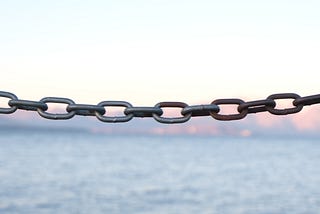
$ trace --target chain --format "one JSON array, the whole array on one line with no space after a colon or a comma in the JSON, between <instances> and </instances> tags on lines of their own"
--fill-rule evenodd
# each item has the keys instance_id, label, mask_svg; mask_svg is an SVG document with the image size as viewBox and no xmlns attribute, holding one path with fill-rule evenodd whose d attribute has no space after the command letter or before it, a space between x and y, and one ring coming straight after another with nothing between
<instances>
[{"instance_id":1,"label":"chain","mask_svg":"<svg viewBox=\"0 0 320 214\"><path fill-rule=\"evenodd\" d=\"M211 116L217 120L226 121L243 119L249 114L263 112L268 112L275 115L284 115L293 114L301 111L304 106L318 104L320 103L320 94L302 97L294 93L286 93L272 94L265 99L246 102L240 99L217 99L210 103L212 104L198 105L189 105L183 102L160 102L153 107L136 107L125 101L103 101L96 105L82 104L77 104L72 100L67 98L53 97L45 97L39 101L23 100L19 99L15 94L8 92L0 91L0 98L5 98L9 99L8 103L8 107L0 107L0 114L11 114L18 110L37 111L40 116L47 119L56 120L65 120L70 119L76 115L87 116L93 116L103 122L113 123L122 122L127 122L136 117L140 118L147 117L151 117L161 123L171 124L176 123L183 123L187 121L192 117ZM47 103L61 104L68 104L64 113L49 113ZM163 108L181 108L180 116L176 117L166 117L162 116L164 112ZM278 99L293 99L292 104L293 107L284 108L280 109L276 108ZM220 114L223 105L237 105L236 114ZM124 109L121 116L108 116L108 107L124 107Z\"/></svg>"}]
</instances>

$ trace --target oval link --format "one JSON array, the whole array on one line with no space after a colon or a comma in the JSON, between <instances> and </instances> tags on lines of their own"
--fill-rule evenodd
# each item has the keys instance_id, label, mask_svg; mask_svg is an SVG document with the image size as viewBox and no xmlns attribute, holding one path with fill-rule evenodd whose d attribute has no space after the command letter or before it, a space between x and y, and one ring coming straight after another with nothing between
<instances>
[{"instance_id":1,"label":"oval link","mask_svg":"<svg viewBox=\"0 0 320 214\"><path fill-rule=\"evenodd\" d=\"M186 107L182 109L181 114L184 115L191 113L192 117L205 116L210 116L210 112L214 112L218 113L220 110L218 106L216 105L210 104L208 105L200 105L186 106Z\"/></svg>"},{"instance_id":2,"label":"oval link","mask_svg":"<svg viewBox=\"0 0 320 214\"><path fill-rule=\"evenodd\" d=\"M271 99L267 99L263 100L260 100L245 102L239 105L238 107L238 111L241 112L246 109L248 110L248 113L255 113L269 111L266 108L266 106L275 107L276 105L275 101Z\"/></svg>"},{"instance_id":3,"label":"oval link","mask_svg":"<svg viewBox=\"0 0 320 214\"><path fill-rule=\"evenodd\" d=\"M39 108L37 111L38 111L39 115L47 119L58 120L64 120L72 118L75 114L75 111L73 111L66 113L59 114L53 113L49 113ZM40 102L47 103L60 103L69 104L67 105L75 104L73 100L67 98L51 97L46 97L42 99L41 98Z\"/></svg>"},{"instance_id":4,"label":"oval link","mask_svg":"<svg viewBox=\"0 0 320 214\"><path fill-rule=\"evenodd\" d=\"M18 100L18 97L12 93L1 91L0 92L0 97L4 97L12 99L8 102L8 104L9 106L9 102L12 100ZM14 113L17 109L17 107L16 106L12 106L9 108L5 108L1 107L0 109L0 113L3 114L9 114Z\"/></svg>"},{"instance_id":5,"label":"oval link","mask_svg":"<svg viewBox=\"0 0 320 214\"><path fill-rule=\"evenodd\" d=\"M71 104L67 106L67 111L70 112L75 111L76 115L87 116L95 116L95 112L98 112L103 115L104 113L105 115L105 108L101 106L96 105L82 104Z\"/></svg>"},{"instance_id":6,"label":"oval link","mask_svg":"<svg viewBox=\"0 0 320 214\"><path fill-rule=\"evenodd\" d=\"M133 114L134 117L153 117L153 114L156 114L160 116L164 113L163 112L161 108L151 107L129 107L125 109L124 113L127 115Z\"/></svg>"},{"instance_id":7,"label":"oval link","mask_svg":"<svg viewBox=\"0 0 320 214\"><path fill-rule=\"evenodd\" d=\"M37 101L21 100L10 100L9 103L10 106L14 106L18 108L18 109L30 111L37 111L39 109L46 111L48 108L47 104L42 102Z\"/></svg>"},{"instance_id":8,"label":"oval link","mask_svg":"<svg viewBox=\"0 0 320 214\"><path fill-rule=\"evenodd\" d=\"M178 123L183 123L187 121L191 118L192 114L191 112L181 117L171 117L173 118L166 117L162 117L154 113L153 114L153 118L157 121L161 123L169 124ZM161 102L157 104L156 103L155 108L169 107L173 107L184 108L188 106L186 103L180 102Z\"/></svg>"},{"instance_id":9,"label":"oval link","mask_svg":"<svg viewBox=\"0 0 320 214\"><path fill-rule=\"evenodd\" d=\"M228 114L226 115L220 114L217 112L210 112L210 115L214 118L218 120L225 121L234 120L238 120L243 118L247 115L248 111L248 109L243 109L242 111L237 114ZM211 104L218 105L225 105L236 104L240 106L240 105L244 103L244 101L240 99L216 99L218 100L214 100ZM238 108L237 109L238 111Z\"/></svg>"},{"instance_id":10,"label":"oval link","mask_svg":"<svg viewBox=\"0 0 320 214\"><path fill-rule=\"evenodd\" d=\"M303 107L303 105L298 105L291 108L277 109L273 107L270 106L266 106L266 108L271 114L278 115L284 115L296 113L301 111ZM270 95L267 99L275 100L278 99L297 99L301 97L297 94L293 93L279 93L281 94L276 94Z\"/></svg>"},{"instance_id":11,"label":"oval link","mask_svg":"<svg viewBox=\"0 0 320 214\"><path fill-rule=\"evenodd\" d=\"M105 116L103 115L98 112L95 112L96 117L101 121L104 122L109 122L113 123L122 122L126 122L130 121L133 117L133 114L131 114L123 116L113 116L115 117ZM124 107L129 108L133 106L129 103L124 101L103 101L99 103L98 106L105 107L111 106L116 107Z\"/></svg>"}]
</instances>

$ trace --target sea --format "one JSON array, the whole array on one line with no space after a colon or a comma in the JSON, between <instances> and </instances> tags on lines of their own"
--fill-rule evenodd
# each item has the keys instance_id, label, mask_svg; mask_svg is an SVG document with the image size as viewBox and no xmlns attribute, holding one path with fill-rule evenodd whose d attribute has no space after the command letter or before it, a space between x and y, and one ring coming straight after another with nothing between
<instances>
[{"instance_id":1,"label":"sea","mask_svg":"<svg viewBox=\"0 0 320 214\"><path fill-rule=\"evenodd\" d=\"M78 213L123 213L127 214L154 213L167 213L250 214L315 214L320 212L320 145L319 138L311 137L265 137L199 136L123 135L101 134L83 132L49 131L13 131L0 131L0 214L31 213Z\"/></svg>"}]
</instances>

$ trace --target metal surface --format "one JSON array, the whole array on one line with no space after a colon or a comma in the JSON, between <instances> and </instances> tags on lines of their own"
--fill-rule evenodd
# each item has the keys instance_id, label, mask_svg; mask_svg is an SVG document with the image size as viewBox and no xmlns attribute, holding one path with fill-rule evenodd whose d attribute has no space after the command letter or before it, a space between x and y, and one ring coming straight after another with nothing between
<instances>
[{"instance_id":1,"label":"metal surface","mask_svg":"<svg viewBox=\"0 0 320 214\"><path fill-rule=\"evenodd\" d=\"M130 121L133 117L133 114L125 115L124 113L124 116L105 116L101 114L102 113L96 111L95 114L98 119L103 122L111 122L115 123L120 122L126 122ZM103 101L98 104L98 106L103 107L113 106L114 107L124 107L129 108L133 106L129 103L124 101Z\"/></svg>"},{"instance_id":2,"label":"metal surface","mask_svg":"<svg viewBox=\"0 0 320 214\"><path fill-rule=\"evenodd\" d=\"M162 117L156 114L153 114L153 118L159 122L162 123L172 124L173 123L183 123L187 121L191 118L191 112L184 115L181 116L183 117ZM179 107L177 108L182 108L182 109L188 106L186 103L180 102L161 102L155 105L156 108L170 107L173 108Z\"/></svg>"},{"instance_id":3,"label":"metal surface","mask_svg":"<svg viewBox=\"0 0 320 214\"><path fill-rule=\"evenodd\" d=\"M106 112L104 107L100 106L85 104L71 104L67 106L66 110L69 112L75 111L76 115L87 116L95 116L95 112L99 112L102 116Z\"/></svg>"},{"instance_id":4,"label":"metal surface","mask_svg":"<svg viewBox=\"0 0 320 214\"><path fill-rule=\"evenodd\" d=\"M296 98L293 102L293 105L297 106L298 105L303 105L303 106L316 104L319 103L320 103L320 94L316 94L318 95L313 95L309 96Z\"/></svg>"},{"instance_id":5,"label":"metal surface","mask_svg":"<svg viewBox=\"0 0 320 214\"><path fill-rule=\"evenodd\" d=\"M133 114L134 117L153 117L153 113L154 114L161 116L163 113L162 109L161 109L157 107L129 107L125 109L124 113L127 115Z\"/></svg>"},{"instance_id":6,"label":"metal surface","mask_svg":"<svg viewBox=\"0 0 320 214\"><path fill-rule=\"evenodd\" d=\"M192 117L206 116L210 116L211 111L212 112L216 112L217 114L220 110L218 106L216 105L208 104L210 105L199 105L187 106L182 109L181 113L182 115L186 115L190 113L191 113Z\"/></svg>"},{"instance_id":7,"label":"metal surface","mask_svg":"<svg viewBox=\"0 0 320 214\"><path fill-rule=\"evenodd\" d=\"M250 101L246 102L240 99L216 99L209 104L197 105L189 105L183 102L160 102L152 107L136 107L125 101L103 101L96 105L84 104L77 104L72 100L67 98L53 97L45 97L39 101L25 100L19 99L15 94L8 92L0 91L0 99L8 99L7 106L0 106L0 114L11 114L18 110L37 111L40 116L47 119L56 120L65 120L70 119L76 115L87 116L91 116L95 117L101 121L110 123L127 122L136 117L141 118L145 117L152 118L161 123L171 124L176 123L184 123L191 119L191 117L211 116L215 119L224 121L237 120L242 119L251 113L268 112L275 115L286 115L300 112L304 106L314 105L320 103L320 94L302 97L294 93L288 93L272 94L265 99ZM65 112L59 113L50 113L47 103L58 104L66 104ZM167 117L163 116L165 108L180 108L178 117ZM223 105L236 105L236 114L221 114L221 110ZM292 105L286 108L276 108L278 99L292 99ZM108 107L123 108L122 115L111 116Z\"/></svg>"},{"instance_id":8,"label":"metal surface","mask_svg":"<svg viewBox=\"0 0 320 214\"><path fill-rule=\"evenodd\" d=\"M30 111L37 111L37 109L42 109L40 110L46 111L48 108L47 104L43 102L32 101L26 100L20 100L16 99L18 100L11 100L8 102L9 106L13 107L17 107L17 109L25 110Z\"/></svg>"},{"instance_id":9,"label":"metal surface","mask_svg":"<svg viewBox=\"0 0 320 214\"><path fill-rule=\"evenodd\" d=\"M246 109L248 109L248 113L256 113L268 111L266 107L267 106L274 108L276 106L276 102L274 100L268 99L264 99L266 100L260 100L252 101L241 103L238 107L238 111L241 112Z\"/></svg>"},{"instance_id":10,"label":"metal surface","mask_svg":"<svg viewBox=\"0 0 320 214\"><path fill-rule=\"evenodd\" d=\"M266 106L266 108L270 113L277 115L284 115L296 113L301 111L303 107L302 103L297 105L291 108L278 109L274 108L276 107ZM300 96L294 93L283 93L279 94L275 94L271 95L266 99L274 100L279 99L299 99L300 97ZM293 102L292 103L294 106Z\"/></svg>"},{"instance_id":11,"label":"metal surface","mask_svg":"<svg viewBox=\"0 0 320 214\"><path fill-rule=\"evenodd\" d=\"M63 120L72 118L76 113L75 111L64 113L56 114L58 113L50 113L45 111L40 108L37 109L37 110L40 116L41 116L47 119L58 120ZM62 103L70 105L75 104L73 100L66 98L50 97L46 97L40 100L40 102L47 103Z\"/></svg>"},{"instance_id":12,"label":"metal surface","mask_svg":"<svg viewBox=\"0 0 320 214\"><path fill-rule=\"evenodd\" d=\"M247 115L248 111L248 108L244 108L240 111L239 112L237 107L237 111L240 113L234 114L219 114L219 112L212 112L210 113L212 117L218 120L228 121L229 120L238 120L243 118ZM211 104L219 106L220 105L226 105L235 104L239 106L242 104L244 104L244 101L240 99L216 99L218 100L214 100Z\"/></svg>"}]
</instances>

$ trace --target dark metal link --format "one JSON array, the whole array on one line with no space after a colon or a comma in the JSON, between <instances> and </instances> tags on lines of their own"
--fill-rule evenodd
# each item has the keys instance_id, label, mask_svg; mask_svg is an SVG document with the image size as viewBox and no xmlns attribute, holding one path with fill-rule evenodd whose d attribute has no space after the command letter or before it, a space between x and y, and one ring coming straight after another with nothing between
<instances>
[{"instance_id":1,"label":"dark metal link","mask_svg":"<svg viewBox=\"0 0 320 214\"><path fill-rule=\"evenodd\" d=\"M17 100L18 98L17 96L9 92L0 91L0 97L4 97L12 99L8 102L8 104L9 106L9 102L12 100ZM17 107L16 106L12 106L9 108L5 108L1 107L0 109L0 113L3 114L9 114L14 113L17 109Z\"/></svg>"},{"instance_id":2,"label":"dark metal link","mask_svg":"<svg viewBox=\"0 0 320 214\"><path fill-rule=\"evenodd\" d=\"M191 112L181 117L171 117L173 118L166 117L162 117L157 114L153 113L153 118L157 121L161 123L169 124L178 123L183 123L187 121L191 118L192 114ZM175 107L184 108L188 106L186 103L180 102L161 102L157 104L156 103L155 108L170 107Z\"/></svg>"},{"instance_id":3,"label":"dark metal link","mask_svg":"<svg viewBox=\"0 0 320 214\"><path fill-rule=\"evenodd\" d=\"M191 113L192 117L205 116L210 116L211 111L212 112L214 112L218 113L220 111L219 106L218 106L214 104L209 104L207 105L200 105L186 106L186 107L182 109L181 113L182 115L186 115L190 113Z\"/></svg>"},{"instance_id":4,"label":"dark metal link","mask_svg":"<svg viewBox=\"0 0 320 214\"><path fill-rule=\"evenodd\" d=\"M96 111L95 114L97 118L101 121L106 122L111 122L115 123L120 122L126 122L130 121L133 117L135 115L131 114L123 116L115 116L111 117L109 116L105 116ZM124 107L129 108L133 106L129 103L124 101L103 101L99 103L98 106L105 107L111 106L118 107Z\"/></svg>"},{"instance_id":5,"label":"dark metal link","mask_svg":"<svg viewBox=\"0 0 320 214\"><path fill-rule=\"evenodd\" d=\"M153 113L154 114L161 116L163 114L163 110L161 108L153 107L129 107L125 109L124 113L127 115L133 114L134 117L142 117L140 118L147 117L153 117Z\"/></svg>"},{"instance_id":6,"label":"dark metal link","mask_svg":"<svg viewBox=\"0 0 320 214\"><path fill-rule=\"evenodd\" d=\"M135 107L125 101L101 101L98 105L82 104L77 104L72 100L67 98L51 97L45 97L39 101L21 100L14 94L9 92L0 91L0 98L9 98L8 107L0 107L0 114L9 114L14 113L17 109L31 111L37 111L41 117L56 120L64 120L72 118L76 115L89 116L94 116L101 121L114 123L121 122L128 122L134 117L152 117L157 121L161 123L171 124L176 123L183 123L187 121L192 117L207 116L211 115L214 119L225 121L242 119L251 113L268 112L277 115L284 115L296 113L302 110L304 106L318 104L320 104L320 94L301 97L297 94L293 93L287 93L273 94L262 100L257 100L246 102L240 99L216 99L211 104L201 105L194 105L190 106L182 102L161 102L152 107ZM52 113L48 112L48 107L47 103L61 104L67 104L65 113ZM162 116L164 112L163 109L167 107L176 108L181 108L180 117L166 117ZM293 107L289 108L277 109L276 99L293 99L292 103ZM220 105L238 105L236 109L238 113L234 114L223 114L219 113L221 109ZM125 107L121 116L108 116L107 107Z\"/></svg>"},{"instance_id":7,"label":"dark metal link","mask_svg":"<svg viewBox=\"0 0 320 214\"><path fill-rule=\"evenodd\" d=\"M75 111L70 111L72 112L58 114L54 113L49 113L39 108L37 111L38 111L39 115L47 119L58 120L64 120L72 118L76 113ZM42 99L41 98L40 102L47 103L60 103L69 104L67 105L75 104L73 100L67 98L51 97L46 97Z\"/></svg>"},{"instance_id":8,"label":"dark metal link","mask_svg":"<svg viewBox=\"0 0 320 214\"><path fill-rule=\"evenodd\" d=\"M106 112L104 107L96 105L82 104L71 104L69 105L68 105L66 110L69 112L70 112L74 111L76 115L87 116L93 116L97 115L94 113L99 112L102 116Z\"/></svg>"},{"instance_id":9,"label":"dark metal link","mask_svg":"<svg viewBox=\"0 0 320 214\"><path fill-rule=\"evenodd\" d=\"M36 101L22 100L10 100L9 103L9 105L13 107L17 107L18 109L30 111L37 111L39 109L43 110L41 111L46 111L48 108L47 104L43 102Z\"/></svg>"},{"instance_id":10,"label":"dark metal link","mask_svg":"<svg viewBox=\"0 0 320 214\"><path fill-rule=\"evenodd\" d=\"M280 109L276 109L276 108L270 106L266 106L266 108L271 114L280 115L284 115L296 113L301 111L303 107L304 106L299 104L291 108ZM276 94L270 95L267 99L275 100L278 99L296 99L300 98L300 96L294 93L279 93L281 94Z\"/></svg>"},{"instance_id":11,"label":"dark metal link","mask_svg":"<svg viewBox=\"0 0 320 214\"><path fill-rule=\"evenodd\" d=\"M293 104L294 106L305 105L303 106L308 105L319 104L320 102L320 94L316 95L314 95L302 97L296 98L293 102Z\"/></svg>"},{"instance_id":12,"label":"dark metal link","mask_svg":"<svg viewBox=\"0 0 320 214\"><path fill-rule=\"evenodd\" d=\"M245 110L246 109L248 110L248 114L251 113L255 113L268 111L266 107L267 106L272 107L272 108L276 106L276 102L274 100L270 99L266 99L264 100L260 100L245 102L239 105L238 107L238 111L241 112Z\"/></svg>"},{"instance_id":13,"label":"dark metal link","mask_svg":"<svg viewBox=\"0 0 320 214\"><path fill-rule=\"evenodd\" d=\"M229 115L217 114L220 112L210 112L210 115L214 118L218 120L226 121L233 120L238 120L243 118L247 115L248 111L248 109L243 109L242 111L237 114L227 114ZM219 105L217 106L222 105L228 104L226 105L235 104L240 105L244 103L244 101L240 99L218 99L216 100L215 100L210 104Z\"/></svg>"}]
</instances>

